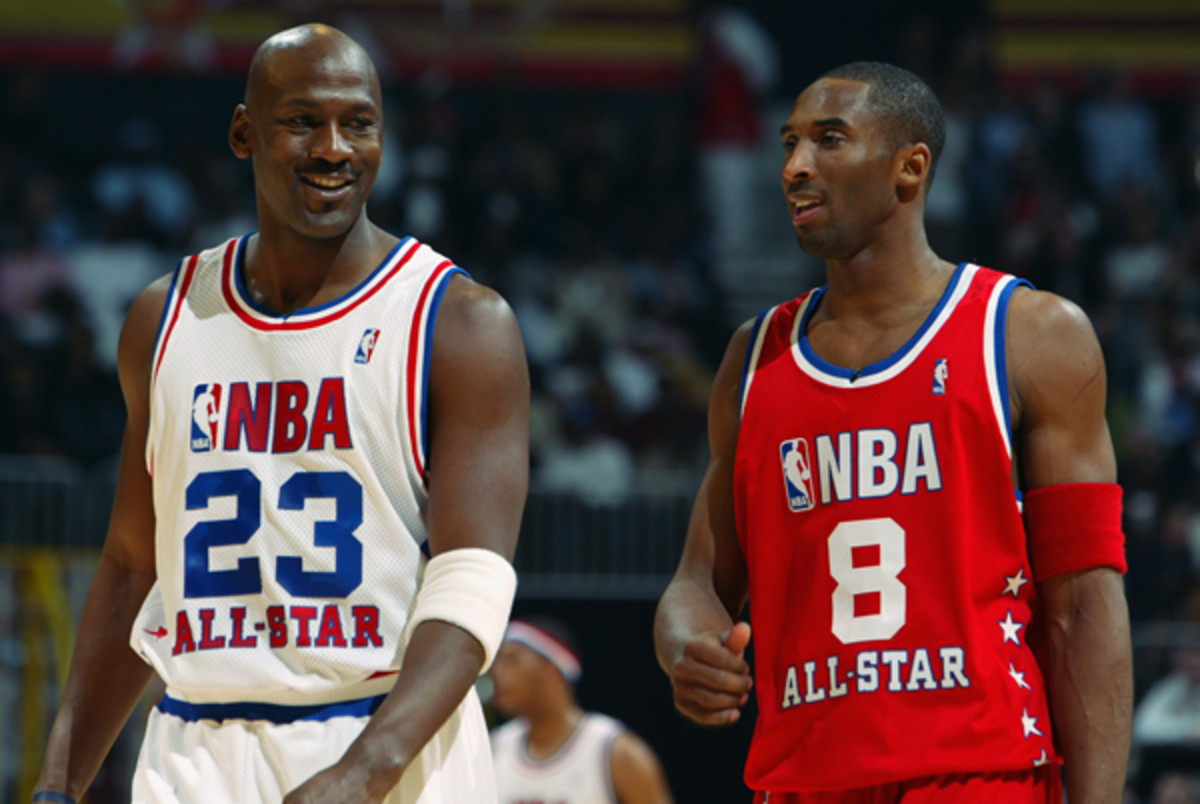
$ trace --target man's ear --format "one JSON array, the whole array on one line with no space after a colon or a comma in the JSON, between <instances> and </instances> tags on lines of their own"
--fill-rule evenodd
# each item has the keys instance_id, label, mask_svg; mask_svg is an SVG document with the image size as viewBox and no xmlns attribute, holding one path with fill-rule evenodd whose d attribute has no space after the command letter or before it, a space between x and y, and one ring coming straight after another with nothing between
<instances>
[{"instance_id":1,"label":"man's ear","mask_svg":"<svg viewBox=\"0 0 1200 804\"><path fill-rule=\"evenodd\" d=\"M921 189L926 183L932 163L932 156L928 146L924 143L918 142L901 149L897 154L897 164L898 168L896 180L897 194L901 201L907 202L913 200Z\"/></svg>"},{"instance_id":2,"label":"man's ear","mask_svg":"<svg viewBox=\"0 0 1200 804\"><path fill-rule=\"evenodd\" d=\"M252 155L252 140L250 132L250 122L249 113L245 104L238 104L234 112L230 126L229 135L229 145L238 158L245 159Z\"/></svg>"}]
</instances>

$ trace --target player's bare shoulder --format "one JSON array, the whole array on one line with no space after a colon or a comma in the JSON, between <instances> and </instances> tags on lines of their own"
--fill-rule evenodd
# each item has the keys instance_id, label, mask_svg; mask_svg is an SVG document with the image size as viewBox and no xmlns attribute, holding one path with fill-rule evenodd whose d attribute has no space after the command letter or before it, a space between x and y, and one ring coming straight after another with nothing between
<instances>
[{"instance_id":1,"label":"player's bare shoulder","mask_svg":"<svg viewBox=\"0 0 1200 804\"><path fill-rule=\"evenodd\" d=\"M515 315L505 299L495 290L460 273L455 276L448 285L439 313L439 324L444 320L456 330L461 329L467 330L466 334L479 334L488 330L503 330L516 325Z\"/></svg>"},{"instance_id":2,"label":"player's bare shoulder","mask_svg":"<svg viewBox=\"0 0 1200 804\"><path fill-rule=\"evenodd\" d=\"M453 364L458 370L505 371L520 369L526 375L523 341L515 314L507 302L498 292L459 273L450 280L440 305L435 331L434 362Z\"/></svg>"},{"instance_id":3,"label":"player's bare shoulder","mask_svg":"<svg viewBox=\"0 0 1200 804\"><path fill-rule=\"evenodd\" d=\"M1094 329L1086 313L1075 303L1051 292L1020 288L1013 293L1008 313L1007 332L1007 350L1011 385L1018 411L1042 403L1070 405L1074 401L1098 395L1102 400L1106 384L1104 358Z\"/></svg>"}]
</instances>

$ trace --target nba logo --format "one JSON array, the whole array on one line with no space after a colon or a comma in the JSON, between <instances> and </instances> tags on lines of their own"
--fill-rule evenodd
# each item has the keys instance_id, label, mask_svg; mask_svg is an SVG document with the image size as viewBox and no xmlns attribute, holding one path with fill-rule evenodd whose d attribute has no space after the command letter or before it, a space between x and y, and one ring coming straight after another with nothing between
<instances>
[{"instance_id":1,"label":"nba logo","mask_svg":"<svg viewBox=\"0 0 1200 804\"><path fill-rule=\"evenodd\" d=\"M948 366L947 359L943 358L938 360L935 365L933 379L932 393L936 395L943 395L946 391L946 384L948 377Z\"/></svg>"},{"instance_id":2,"label":"nba logo","mask_svg":"<svg viewBox=\"0 0 1200 804\"><path fill-rule=\"evenodd\" d=\"M813 491L809 446L805 437L782 442L780 449L786 496L790 510L794 512L810 511L815 505L815 497Z\"/></svg>"},{"instance_id":3,"label":"nba logo","mask_svg":"<svg viewBox=\"0 0 1200 804\"><path fill-rule=\"evenodd\" d=\"M191 436L190 445L193 452L206 452L212 450L217 442L217 432L220 415L222 390L220 384L200 384L194 389L192 409Z\"/></svg>"},{"instance_id":4,"label":"nba logo","mask_svg":"<svg viewBox=\"0 0 1200 804\"><path fill-rule=\"evenodd\" d=\"M368 328L364 332L360 340L354 360L356 364L365 364L369 363L376 345L379 335L379 330L375 328Z\"/></svg>"}]
</instances>

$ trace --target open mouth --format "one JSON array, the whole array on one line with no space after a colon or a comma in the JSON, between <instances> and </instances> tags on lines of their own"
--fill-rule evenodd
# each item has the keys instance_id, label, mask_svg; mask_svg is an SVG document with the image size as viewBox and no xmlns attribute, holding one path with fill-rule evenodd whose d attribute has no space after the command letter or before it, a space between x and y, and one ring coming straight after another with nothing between
<instances>
[{"instance_id":1,"label":"open mouth","mask_svg":"<svg viewBox=\"0 0 1200 804\"><path fill-rule=\"evenodd\" d=\"M806 222L823 206L823 202L817 199L806 199L798 201L792 202L791 207L792 217L794 222L799 223Z\"/></svg>"},{"instance_id":2,"label":"open mouth","mask_svg":"<svg viewBox=\"0 0 1200 804\"><path fill-rule=\"evenodd\" d=\"M337 191L350 186L354 181L352 177L340 176L301 175L300 180L305 184L316 189L326 191Z\"/></svg>"}]
</instances>

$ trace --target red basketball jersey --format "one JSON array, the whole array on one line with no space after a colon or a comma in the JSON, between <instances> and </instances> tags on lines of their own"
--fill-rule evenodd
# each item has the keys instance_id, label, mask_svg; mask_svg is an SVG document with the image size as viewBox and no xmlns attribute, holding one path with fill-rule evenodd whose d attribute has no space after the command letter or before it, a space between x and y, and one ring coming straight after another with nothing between
<instances>
[{"instance_id":1,"label":"red basketball jersey","mask_svg":"<svg viewBox=\"0 0 1200 804\"><path fill-rule=\"evenodd\" d=\"M855 372L829 364L813 353L805 334L824 288L768 310L758 320L747 353L734 477L737 529L749 572L759 715L745 772L750 788L769 791L838 790L930 775L1023 769L1055 761L1044 681L1027 641L1035 597L1018 495L1013 486L1004 338L1007 303L1019 279L964 263L919 331L893 356Z\"/></svg>"}]
</instances>

